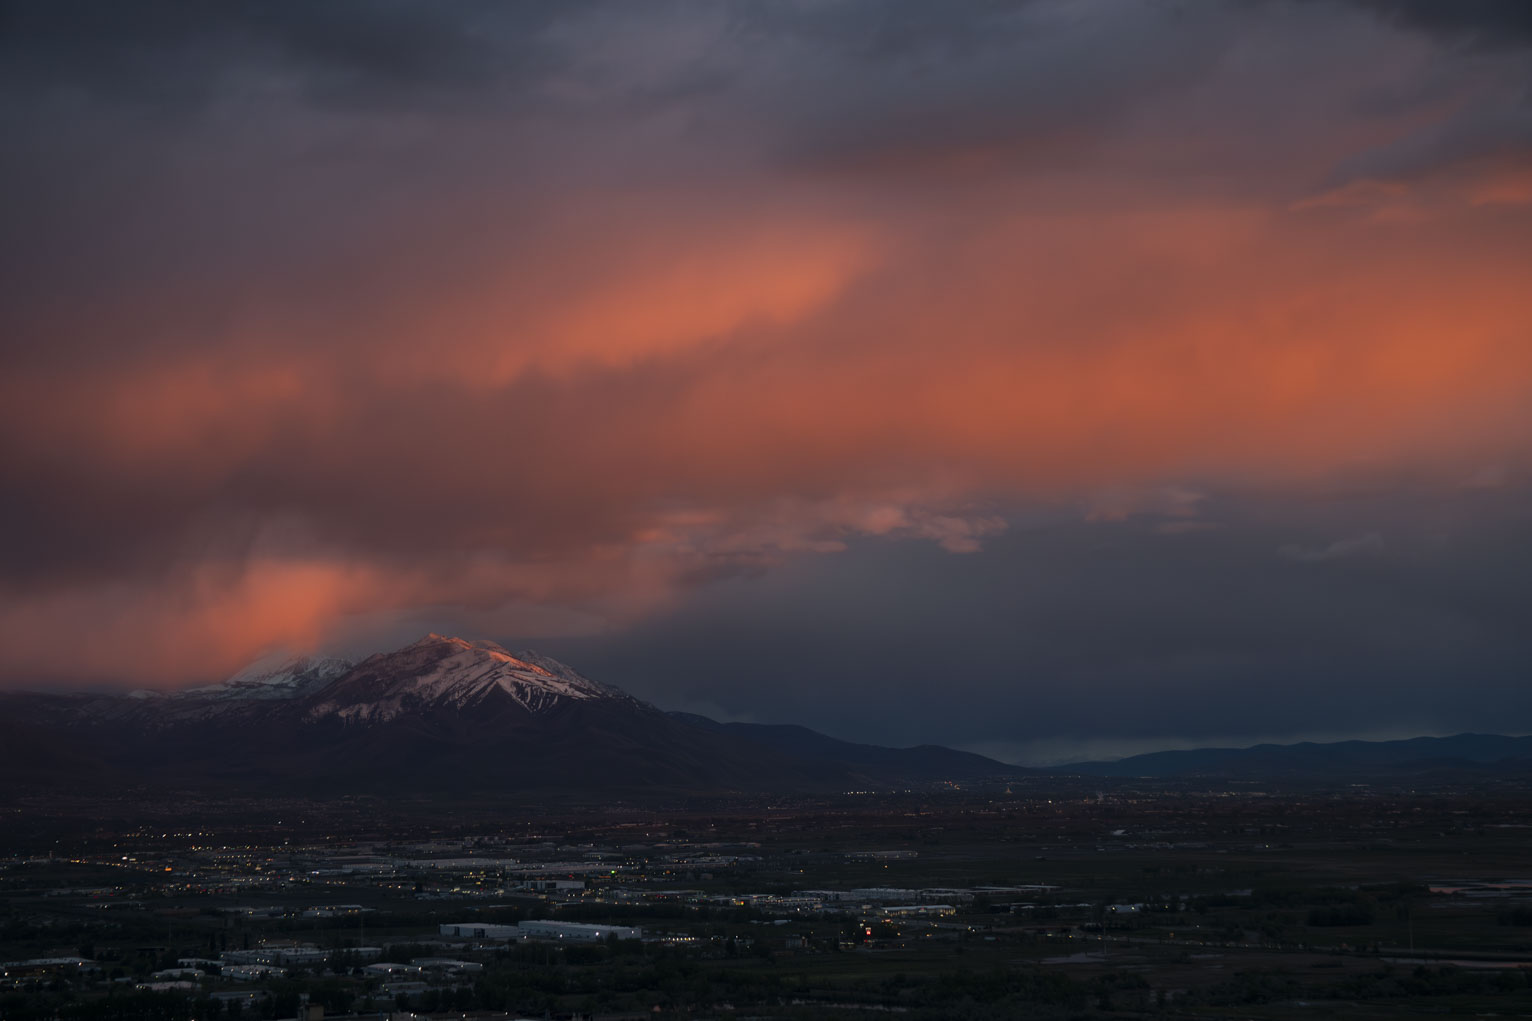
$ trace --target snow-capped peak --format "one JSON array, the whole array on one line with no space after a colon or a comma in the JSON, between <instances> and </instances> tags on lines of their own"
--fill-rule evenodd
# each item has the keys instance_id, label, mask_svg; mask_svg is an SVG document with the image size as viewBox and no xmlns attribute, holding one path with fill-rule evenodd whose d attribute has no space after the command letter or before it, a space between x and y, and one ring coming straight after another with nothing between
<instances>
[{"instance_id":1,"label":"snow-capped peak","mask_svg":"<svg viewBox=\"0 0 1532 1021\"><path fill-rule=\"evenodd\" d=\"M553 659L529 652L512 653L492 641L473 641L433 633L396 652L369 657L343 679L324 691L307 715L311 719L335 716L353 722L379 722L418 709L462 709L504 695L530 713L547 712L564 700L632 699L620 690L592 681Z\"/></svg>"}]
</instances>

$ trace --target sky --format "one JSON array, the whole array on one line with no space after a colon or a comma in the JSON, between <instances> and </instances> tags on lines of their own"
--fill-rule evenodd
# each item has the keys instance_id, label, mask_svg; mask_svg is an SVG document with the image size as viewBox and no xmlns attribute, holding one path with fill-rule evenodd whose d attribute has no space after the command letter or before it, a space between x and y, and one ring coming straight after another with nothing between
<instances>
[{"instance_id":1,"label":"sky","mask_svg":"<svg viewBox=\"0 0 1532 1021\"><path fill-rule=\"evenodd\" d=\"M1532 730L1532 9L1521 0L1041 0L583 3L235 2L224 4L0 3L0 489L0 687L43 689L176 687L209 682L275 650L379 651L436 630L540 649L658 704L738 720L803 723L856 741L942 743L1028 763L1214 743Z\"/></svg>"}]
</instances>

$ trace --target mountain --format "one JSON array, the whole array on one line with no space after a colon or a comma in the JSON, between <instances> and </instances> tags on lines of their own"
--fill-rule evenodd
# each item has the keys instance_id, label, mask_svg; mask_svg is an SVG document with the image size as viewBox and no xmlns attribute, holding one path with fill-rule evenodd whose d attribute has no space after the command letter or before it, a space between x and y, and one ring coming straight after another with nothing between
<instances>
[{"instance_id":1,"label":"mountain","mask_svg":"<svg viewBox=\"0 0 1532 1021\"><path fill-rule=\"evenodd\" d=\"M854 743L833 738L802 726L740 723L721 723L700 715L672 711L671 716L693 725L761 745L801 760L826 764L844 764L860 775L880 778L881 782L918 784L928 782L934 777L963 781L1043 772L1002 763L976 754L934 745L896 748Z\"/></svg>"},{"instance_id":2,"label":"mountain","mask_svg":"<svg viewBox=\"0 0 1532 1021\"><path fill-rule=\"evenodd\" d=\"M354 664L342 659L299 656L268 669L258 663L220 684L181 691L167 697L195 700L260 699L290 698L313 692L349 671ZM139 693L152 698L156 693Z\"/></svg>"},{"instance_id":3,"label":"mountain","mask_svg":"<svg viewBox=\"0 0 1532 1021\"><path fill-rule=\"evenodd\" d=\"M222 683L168 694L86 695L14 694L0 696L0 769L31 782L200 786L256 792L391 792L436 793L562 791L821 791L899 787L1022 771L1012 767L935 746L898 750L840 742L801 728L722 724L699 717L670 714L542 655L433 633L404 648L355 662L305 658L248 669Z\"/></svg>"},{"instance_id":4,"label":"mountain","mask_svg":"<svg viewBox=\"0 0 1532 1021\"><path fill-rule=\"evenodd\" d=\"M1031 771L940 746L892 748L842 741L800 726L723 723L692 714L669 713L536 652L512 652L493 643L431 634L403 648L353 662L305 657L257 664L221 683L170 693L86 694L0 693L0 772L11 787L68 785L102 790L136 786L259 793L568 794L636 793L815 792L906 788L1044 773L1110 777L1309 779L1436 776L1477 777L1532 772L1532 739L1473 734L1386 742L1355 741L1163 752Z\"/></svg>"},{"instance_id":5,"label":"mountain","mask_svg":"<svg viewBox=\"0 0 1532 1021\"><path fill-rule=\"evenodd\" d=\"M1348 741L1331 743L1265 744L1241 749L1217 748L1149 753L1110 762L1085 762L1052 768L1049 772L1114 777L1329 777L1454 772L1486 774L1509 771L1532 772L1532 738L1477 734L1461 734L1444 738L1427 737L1382 742Z\"/></svg>"},{"instance_id":6,"label":"mountain","mask_svg":"<svg viewBox=\"0 0 1532 1021\"><path fill-rule=\"evenodd\" d=\"M525 651L516 657L492 642L473 642L434 634L394 653L373 656L344 673L336 683L323 688L314 704L308 707L305 718L312 722L331 717L355 723L383 723L408 714L480 711L507 700L531 715L555 712L565 702L618 702L638 709L645 705L616 688L589 680L557 661Z\"/></svg>"}]
</instances>

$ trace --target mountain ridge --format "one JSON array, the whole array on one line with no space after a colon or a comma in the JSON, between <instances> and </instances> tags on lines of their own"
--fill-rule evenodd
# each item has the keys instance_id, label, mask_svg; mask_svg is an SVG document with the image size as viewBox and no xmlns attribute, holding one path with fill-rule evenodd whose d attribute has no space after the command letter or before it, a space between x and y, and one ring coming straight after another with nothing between
<instances>
[{"instance_id":1,"label":"mountain ridge","mask_svg":"<svg viewBox=\"0 0 1532 1021\"><path fill-rule=\"evenodd\" d=\"M1041 774L1047 771L1004 763L973 753L930 744L898 748L844 741L796 724L723 723L698 714L670 712L670 716L743 739L753 741L808 760L846 762L867 772L903 774L913 777L941 773L954 780L986 778L1005 773L1013 775Z\"/></svg>"},{"instance_id":2,"label":"mountain ridge","mask_svg":"<svg viewBox=\"0 0 1532 1021\"><path fill-rule=\"evenodd\" d=\"M258 664L215 684L168 693L78 694L24 692L0 694L0 764L6 774L42 782L163 783L170 779L237 787L523 791L628 790L826 792L867 789L899 789L1030 776L1174 779L1260 778L1302 780L1439 775L1485 776L1532 772L1532 737L1470 734L1379 742L1358 741L1161 751L1115 760L1026 768L937 745L894 748L842 740L796 724L729 723L690 713L668 712L539 653L433 633L402 647L355 662L311 656Z\"/></svg>"},{"instance_id":3,"label":"mountain ridge","mask_svg":"<svg viewBox=\"0 0 1532 1021\"><path fill-rule=\"evenodd\" d=\"M353 664L328 660L296 660L261 671L243 671L221 684L160 696L12 694L0 697L13 742L0 742L0 767L41 780L52 775L65 782L187 782L260 789L467 791L579 791L661 789L680 791L835 791L866 787L889 788L944 782L957 763L964 778L983 772L1020 773L1017 768L948 749L882 750L815 735L823 748L861 749L850 755L796 754L765 734L746 735L720 724L672 716L614 686L591 680L557 660L529 651L513 653L496 644L431 633L403 648L375 654Z\"/></svg>"}]
</instances>

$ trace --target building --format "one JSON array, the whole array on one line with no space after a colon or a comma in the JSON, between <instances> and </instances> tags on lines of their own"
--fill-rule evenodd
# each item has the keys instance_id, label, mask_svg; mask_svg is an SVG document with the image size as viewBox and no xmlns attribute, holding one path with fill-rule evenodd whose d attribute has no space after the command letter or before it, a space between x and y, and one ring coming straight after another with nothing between
<instances>
[{"instance_id":1,"label":"building","mask_svg":"<svg viewBox=\"0 0 1532 1021\"><path fill-rule=\"evenodd\" d=\"M915 901L918 897L918 891L909 889L895 888L875 888L858 888L850 890L842 899L859 902L882 903L909 903Z\"/></svg>"},{"instance_id":2,"label":"building","mask_svg":"<svg viewBox=\"0 0 1532 1021\"><path fill-rule=\"evenodd\" d=\"M223 965L308 966L320 965L327 962L334 952L308 944L272 943L248 950L232 950L223 952L221 956Z\"/></svg>"},{"instance_id":3,"label":"building","mask_svg":"<svg viewBox=\"0 0 1532 1021\"><path fill-rule=\"evenodd\" d=\"M222 1004L226 1010L240 1011L248 1007L253 1007L268 999L270 994L264 990L234 990L230 991L216 991L208 993L208 998Z\"/></svg>"},{"instance_id":4,"label":"building","mask_svg":"<svg viewBox=\"0 0 1532 1021\"><path fill-rule=\"evenodd\" d=\"M425 972L432 973L445 973L451 975L464 975L483 971L483 964L448 958L440 958L432 957L415 959L410 964Z\"/></svg>"},{"instance_id":5,"label":"building","mask_svg":"<svg viewBox=\"0 0 1532 1021\"><path fill-rule=\"evenodd\" d=\"M100 971L99 965L94 961L84 957L63 957L39 958L0 963L0 976L8 978L32 977L62 973Z\"/></svg>"},{"instance_id":6,"label":"building","mask_svg":"<svg viewBox=\"0 0 1532 1021\"><path fill-rule=\"evenodd\" d=\"M477 922L441 924L439 928L439 935L458 938L490 940L523 940L527 939L599 942L613 936L619 939L642 939L642 929L635 927L540 920L521 922L515 925L503 925Z\"/></svg>"},{"instance_id":7,"label":"building","mask_svg":"<svg viewBox=\"0 0 1532 1021\"><path fill-rule=\"evenodd\" d=\"M568 893L583 892L586 887L585 880L561 879L532 879L523 881L517 884L517 888L541 892Z\"/></svg>"},{"instance_id":8,"label":"building","mask_svg":"<svg viewBox=\"0 0 1532 1021\"><path fill-rule=\"evenodd\" d=\"M460 938L502 940L522 939L522 933L516 925L502 925L477 922L440 924L439 935Z\"/></svg>"},{"instance_id":9,"label":"building","mask_svg":"<svg viewBox=\"0 0 1532 1021\"><path fill-rule=\"evenodd\" d=\"M941 917L955 915L957 910L953 905L936 903L921 903L917 904L886 906L881 909L881 913L889 917L904 916L932 916Z\"/></svg>"},{"instance_id":10,"label":"building","mask_svg":"<svg viewBox=\"0 0 1532 1021\"><path fill-rule=\"evenodd\" d=\"M642 939L642 929L633 927L544 920L518 922L518 928L525 939L562 940L584 942L601 942L609 938L626 939Z\"/></svg>"},{"instance_id":11,"label":"building","mask_svg":"<svg viewBox=\"0 0 1532 1021\"><path fill-rule=\"evenodd\" d=\"M275 972L281 974L281 970L269 965L259 964L232 964L223 966L221 973L223 978L242 981L256 981L266 978Z\"/></svg>"},{"instance_id":12,"label":"building","mask_svg":"<svg viewBox=\"0 0 1532 1021\"><path fill-rule=\"evenodd\" d=\"M419 976L423 970L419 966L387 962L380 962L366 965L364 972L368 977L401 978Z\"/></svg>"}]
</instances>

